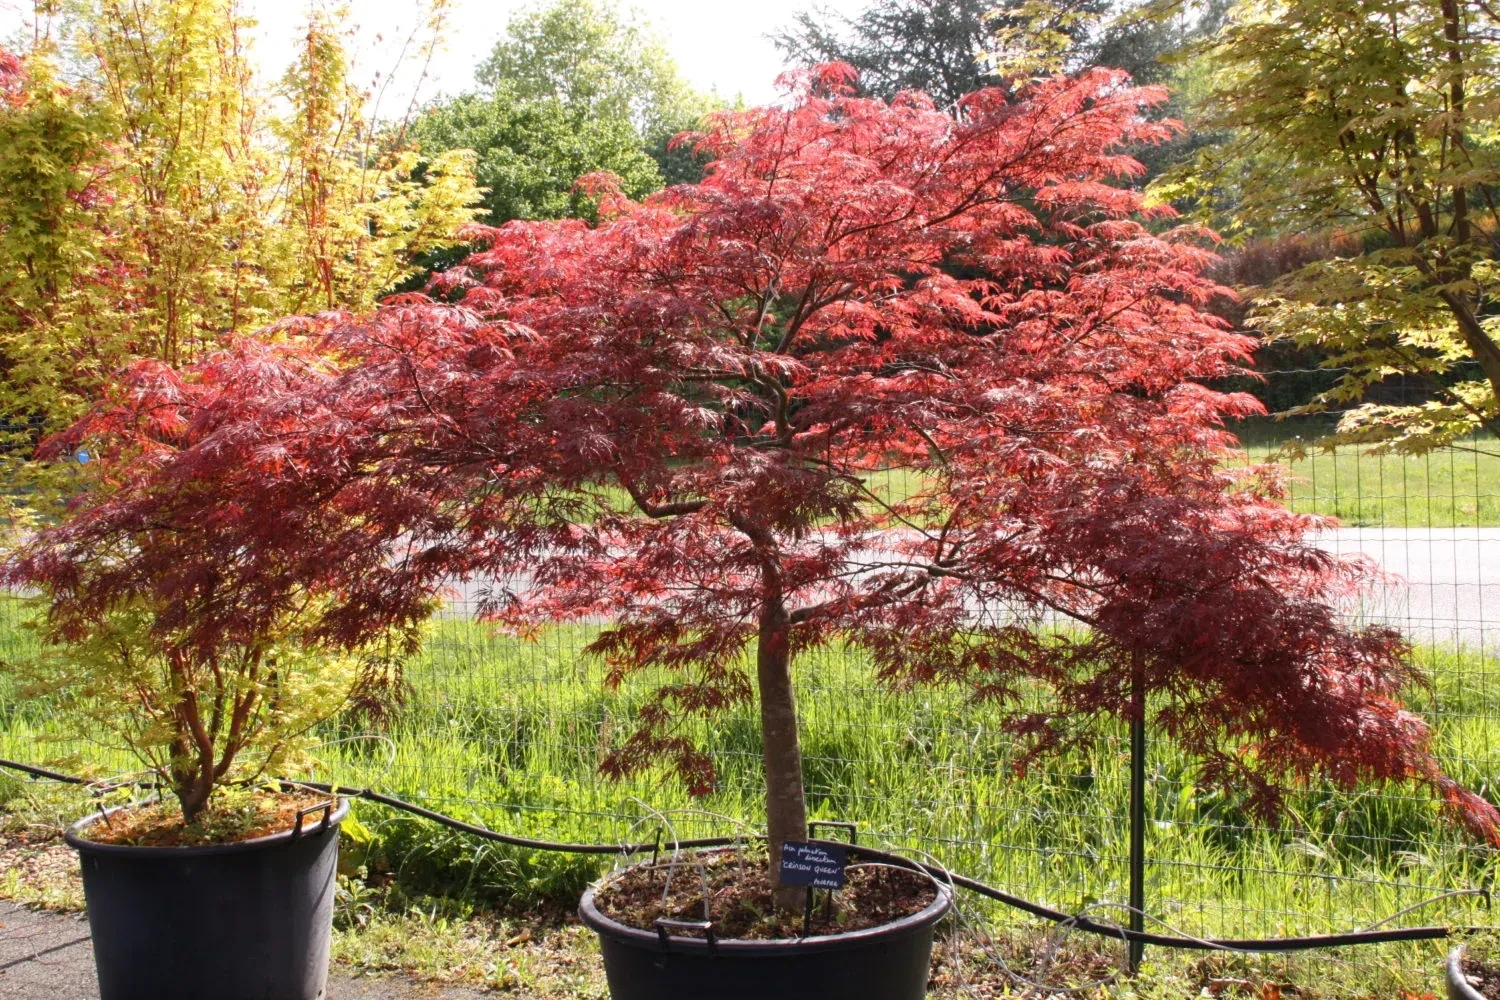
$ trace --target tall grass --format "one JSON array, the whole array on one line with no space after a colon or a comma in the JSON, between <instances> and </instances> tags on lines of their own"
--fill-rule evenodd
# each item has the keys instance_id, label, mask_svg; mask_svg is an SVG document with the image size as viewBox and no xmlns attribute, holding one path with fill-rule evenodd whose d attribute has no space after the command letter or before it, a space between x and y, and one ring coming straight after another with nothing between
<instances>
[{"instance_id":1,"label":"tall grass","mask_svg":"<svg viewBox=\"0 0 1500 1000\"><path fill-rule=\"evenodd\" d=\"M533 643L502 636L469 619L439 618L424 653L408 667L411 699L384 733L330 730L317 776L352 785L369 784L497 829L537 838L604 843L728 834L753 828L761 815L758 730L753 708L689 728L714 755L719 783L711 796L695 801L664 773L611 782L596 773L601 756L627 733L648 682L611 694L603 689L600 666L579 655L593 628L554 626ZM1127 747L1117 729L1102 726L1088 748L1018 774L1016 749L989 708L973 704L957 689L885 692L859 657L835 647L805 657L796 667L811 815L858 822L862 841L930 855L953 868L1070 912L1125 898ZM1442 891L1484 885L1495 867L1489 853L1466 846L1442 820L1432 799L1409 788L1389 787L1346 793L1311 787L1295 796L1285 825L1275 830L1241 812L1231 798L1194 782L1192 764L1159 732L1150 746L1148 894L1153 915L1189 933L1250 936L1342 930L1365 926ZM511 903L568 897L599 870L598 860L498 849L365 805L357 810L371 858L412 876ZM1426 649L1422 652L1436 685L1416 701L1434 722L1447 766L1477 788L1493 780L1500 757L1500 685L1476 655L1460 650ZM0 756L66 761L104 773L133 767L116 750L62 733L47 705L21 699L0 683ZM1478 901L1456 898L1412 918L1430 922L1486 923ZM0 628L0 650L24 655L26 639Z\"/></svg>"}]
</instances>

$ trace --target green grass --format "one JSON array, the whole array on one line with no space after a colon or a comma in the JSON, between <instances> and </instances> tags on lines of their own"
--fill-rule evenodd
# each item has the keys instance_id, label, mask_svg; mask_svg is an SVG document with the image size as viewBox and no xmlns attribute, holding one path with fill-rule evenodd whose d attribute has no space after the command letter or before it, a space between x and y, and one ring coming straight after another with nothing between
<instances>
[{"instance_id":1,"label":"green grass","mask_svg":"<svg viewBox=\"0 0 1500 1000\"><path fill-rule=\"evenodd\" d=\"M370 784L498 829L551 840L603 842L727 834L750 829L761 813L757 723L752 710L738 711L695 730L719 767L719 790L697 802L662 773L614 783L595 772L602 753L627 732L647 685L605 693L598 668L577 653L593 630L582 626L549 628L537 644L501 637L467 620L445 617L409 675L414 695L389 732L324 747L318 776L350 784ZM798 670L808 791L813 817L857 821L863 842L929 853L951 867L1068 911L1125 898L1126 749L1117 732L1102 730L1093 746L1019 778L1014 749L990 713L951 689L892 694L877 689L865 664L841 650L826 650L803 659ZM1341 930L1366 925L1443 890L1480 885L1494 864L1488 855L1465 847L1439 817L1430 796L1400 787L1346 794L1314 789L1295 797L1291 829L1270 830L1246 817L1218 792L1194 784L1189 764L1161 733L1152 746L1148 885L1155 916L1196 934L1250 935ZM600 869L592 858L502 849L361 803L355 811L366 832L363 861L396 874L418 889L449 890L484 901L517 905L570 898ZM1433 697L1419 706L1435 721L1450 769L1478 787L1492 780L1500 763L1500 675L1472 652L1429 650L1423 653L1438 682ZM92 766L96 773L128 770L134 765L106 745L64 739L46 706L0 692L0 756ZM1478 904L1460 898L1418 914L1419 921L1486 922Z\"/></svg>"},{"instance_id":2,"label":"green grass","mask_svg":"<svg viewBox=\"0 0 1500 1000\"><path fill-rule=\"evenodd\" d=\"M1295 511L1336 516L1351 525L1393 528L1500 527L1500 442L1478 438L1422 456L1372 456L1350 446L1328 451L1313 448L1310 443L1324 430L1324 426L1256 421L1239 429L1248 462L1282 461L1291 471L1289 506ZM1278 454L1287 443L1298 443L1299 435L1306 436L1306 457L1287 461Z\"/></svg>"},{"instance_id":3,"label":"green grass","mask_svg":"<svg viewBox=\"0 0 1500 1000\"><path fill-rule=\"evenodd\" d=\"M1350 526L1403 528L1500 527L1500 442L1480 438L1421 456L1374 456L1347 445L1327 452L1313 447L1312 442L1326 430L1326 426L1255 421L1239 427L1244 463L1281 463L1290 472L1288 506L1298 512L1336 516ZM871 472L866 481L870 490L888 502L900 502L918 491L924 483L921 474L904 470ZM1281 453L1285 445L1298 443L1300 434L1306 452L1302 458L1287 458Z\"/></svg>"}]
</instances>

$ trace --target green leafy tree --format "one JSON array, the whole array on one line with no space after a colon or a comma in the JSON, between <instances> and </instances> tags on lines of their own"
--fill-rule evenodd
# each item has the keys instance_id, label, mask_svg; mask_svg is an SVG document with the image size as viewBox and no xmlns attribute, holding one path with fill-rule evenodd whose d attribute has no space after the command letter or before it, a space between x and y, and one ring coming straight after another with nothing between
<instances>
[{"instance_id":1,"label":"green leafy tree","mask_svg":"<svg viewBox=\"0 0 1500 1000\"><path fill-rule=\"evenodd\" d=\"M1340 376L1332 387L1293 412L1345 409L1332 442L1362 442L1380 450L1420 453L1480 431L1500 435L1500 217L1496 204L1499 179L1500 21L1486 3L1457 0L1282 0L1244 4L1202 54L1209 71L1199 122L1228 136L1158 187L1164 197L1196 202L1204 215L1245 234L1343 232L1355 246L1291 272L1258 296L1251 321L1268 336L1321 351ZM1430 389L1426 399L1405 405L1364 401L1369 390L1396 376L1422 381Z\"/></svg>"},{"instance_id":2,"label":"green leafy tree","mask_svg":"<svg viewBox=\"0 0 1500 1000\"><path fill-rule=\"evenodd\" d=\"M621 117L594 117L573 111L556 99L519 100L506 88L494 93L461 95L430 108L413 122L409 135L425 150L434 150L438 158L459 149L476 151L475 176L485 192L481 203L485 221L496 225L512 219L541 219L589 215L593 201L575 187L579 177L604 170L619 176L623 192L639 198L663 186L661 174L630 121Z\"/></svg>"},{"instance_id":3,"label":"green leafy tree","mask_svg":"<svg viewBox=\"0 0 1500 1000\"><path fill-rule=\"evenodd\" d=\"M697 181L706 160L691 149L673 147L673 136L696 128L714 103L685 84L661 40L641 22L600 0L562 0L518 14L476 73L480 90L431 105L412 125L409 133L427 155L467 149L476 153L476 177L486 192L483 202L485 221L497 225L509 220L594 216L594 200L576 186L581 177L604 171L618 176L622 193L637 199L666 185ZM455 255L450 253L433 258L437 263Z\"/></svg>"},{"instance_id":4,"label":"green leafy tree","mask_svg":"<svg viewBox=\"0 0 1500 1000\"><path fill-rule=\"evenodd\" d=\"M479 84L493 90L507 87L521 100L555 98L571 108L589 111L598 116L626 116L648 134L678 125L684 112L696 110L696 97L681 77L662 40L643 23L606 0L560 0L526 12L511 20L506 35L475 71Z\"/></svg>"},{"instance_id":5,"label":"green leafy tree","mask_svg":"<svg viewBox=\"0 0 1500 1000\"><path fill-rule=\"evenodd\" d=\"M655 160L666 184L690 182L701 176L702 161L687 152L675 152L667 148L673 135L697 128L702 116L714 107L714 100L695 91L683 80L663 41L639 18L608 0L559 0L527 11L510 21L506 34L475 72L482 89L496 98L522 102L557 101L578 123L606 124L611 133L624 121L635 127L643 149Z\"/></svg>"}]
</instances>

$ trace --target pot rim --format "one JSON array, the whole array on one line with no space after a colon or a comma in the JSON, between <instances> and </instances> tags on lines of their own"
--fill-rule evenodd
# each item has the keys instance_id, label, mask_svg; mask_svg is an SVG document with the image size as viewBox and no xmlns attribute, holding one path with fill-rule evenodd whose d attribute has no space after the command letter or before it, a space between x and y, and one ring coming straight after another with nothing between
<instances>
[{"instance_id":1,"label":"pot rim","mask_svg":"<svg viewBox=\"0 0 1500 1000\"><path fill-rule=\"evenodd\" d=\"M1469 984L1463 966L1466 948L1463 944L1457 944L1449 951L1446 963L1446 973L1451 995L1457 1000L1484 1000L1484 996Z\"/></svg>"},{"instance_id":2,"label":"pot rim","mask_svg":"<svg viewBox=\"0 0 1500 1000\"><path fill-rule=\"evenodd\" d=\"M128 855L134 857L170 857L175 858L242 853L300 840L316 838L330 831L336 831L350 809L349 798L336 796L334 807L328 819L326 827L321 824L298 832L290 829L236 842L196 845L167 845L139 846L124 844L109 844L91 840L81 835L83 831L109 814L133 807L129 805L117 806L86 816L72 824L63 831L63 838L68 845L82 854ZM315 812L309 814L309 819L319 814Z\"/></svg>"},{"instance_id":3,"label":"pot rim","mask_svg":"<svg viewBox=\"0 0 1500 1000\"><path fill-rule=\"evenodd\" d=\"M912 870L927 876L937 889L936 898L922 910L889 923L854 931L792 939L754 940L728 938L716 939L711 947L707 939L669 936L665 948L658 932L625 925L606 915L594 904L595 891L603 885L593 885L586 890L579 905L579 918L597 933L625 944L660 952L697 955L778 956L783 957L854 949L882 940L914 934L934 924L949 912L953 904L953 887L913 863Z\"/></svg>"}]
</instances>

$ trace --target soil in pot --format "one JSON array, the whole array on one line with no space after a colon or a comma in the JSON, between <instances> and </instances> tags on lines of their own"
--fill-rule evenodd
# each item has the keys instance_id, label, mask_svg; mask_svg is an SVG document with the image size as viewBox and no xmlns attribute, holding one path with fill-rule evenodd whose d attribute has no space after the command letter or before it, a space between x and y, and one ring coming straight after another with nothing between
<instances>
[{"instance_id":1,"label":"soil in pot","mask_svg":"<svg viewBox=\"0 0 1500 1000\"><path fill-rule=\"evenodd\" d=\"M658 918L693 922L705 920L705 898L717 938L744 940L784 940L857 931L886 925L924 910L938 897L931 878L920 872L884 865L850 864L844 889L816 892L810 928L804 929L804 913L778 911L773 904L766 849L754 847L659 858L656 863L628 868L599 887L593 901L601 913L627 926L650 931Z\"/></svg>"},{"instance_id":2,"label":"soil in pot","mask_svg":"<svg viewBox=\"0 0 1500 1000\"><path fill-rule=\"evenodd\" d=\"M1466 955L1462 961L1461 967L1468 985L1488 1000L1500 1000L1500 965L1478 961Z\"/></svg>"},{"instance_id":3,"label":"soil in pot","mask_svg":"<svg viewBox=\"0 0 1500 1000\"><path fill-rule=\"evenodd\" d=\"M170 797L105 813L106 820L74 831L77 835L94 843L140 847L193 847L214 844L231 844L291 830L299 812L328 801L328 794L305 790L227 789L217 794L206 810L191 824L185 823L177 799ZM313 827L322 822L322 812L314 811L303 817L304 829Z\"/></svg>"},{"instance_id":4,"label":"soil in pot","mask_svg":"<svg viewBox=\"0 0 1500 1000\"><path fill-rule=\"evenodd\" d=\"M784 913L774 909L765 850L761 848L662 858L620 872L585 894L579 908L583 921L598 933L612 1000L764 1000L768 997L815 997L824 1000L920 1000L927 995L934 926L951 909L951 891L917 870L870 864L850 865L845 888L830 894L818 891L812 924L804 930L802 912ZM663 934L649 928L661 919L686 921ZM710 920L714 934L691 934L691 924Z\"/></svg>"}]
</instances>

